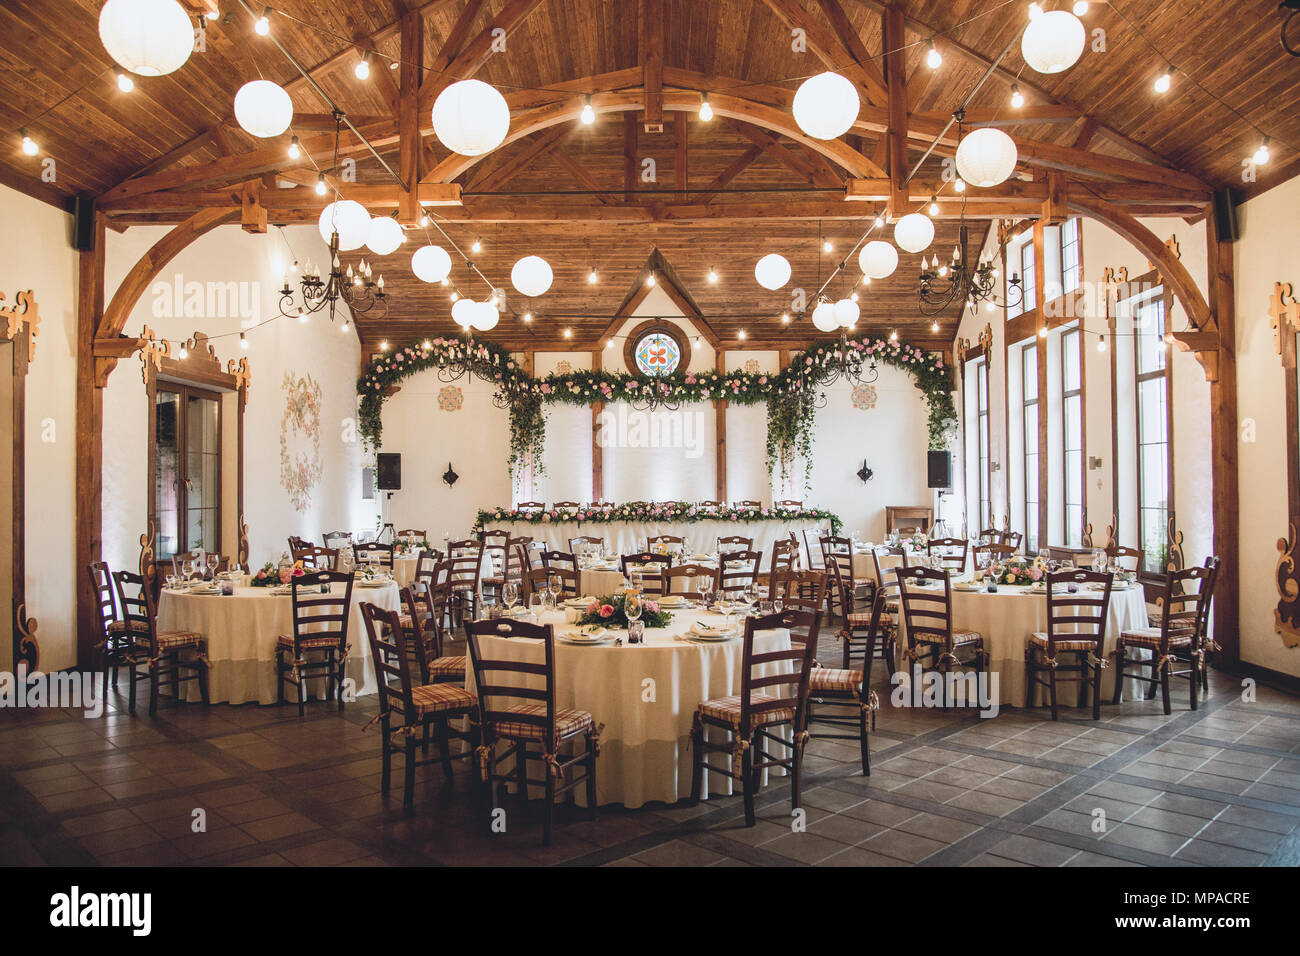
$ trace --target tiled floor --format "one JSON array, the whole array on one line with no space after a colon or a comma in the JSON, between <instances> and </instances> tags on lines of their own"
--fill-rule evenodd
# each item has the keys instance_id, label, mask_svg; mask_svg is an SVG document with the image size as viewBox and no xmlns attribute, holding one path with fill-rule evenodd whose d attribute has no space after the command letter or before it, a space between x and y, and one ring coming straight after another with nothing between
<instances>
[{"instance_id":1,"label":"tiled floor","mask_svg":"<svg viewBox=\"0 0 1300 956\"><path fill-rule=\"evenodd\" d=\"M402 816L398 759L393 796L380 797L376 734L361 731L378 706L372 696L348 707L343 715L317 702L300 721L294 707L164 705L156 719L113 712L95 721L63 711L0 711L0 864L251 865L493 864L947 866L1300 865L1300 700L1263 687L1246 703L1239 681L1215 673L1210 694L1193 713L1182 703L1166 718L1155 701L1104 707L1099 724L1072 710L1054 724L1041 712L1005 710L995 719L923 710L883 710L872 738L873 774L863 778L854 742L813 741L806 760L805 826L793 825L786 783L778 780L761 794L758 826L746 829L739 797L632 811L606 806L592 822L571 807L559 808L553 846L541 848L535 801L526 824L492 837L476 828L465 763L448 787L438 766L420 768L416 815ZM195 833L199 809L207 827Z\"/></svg>"}]
</instances>

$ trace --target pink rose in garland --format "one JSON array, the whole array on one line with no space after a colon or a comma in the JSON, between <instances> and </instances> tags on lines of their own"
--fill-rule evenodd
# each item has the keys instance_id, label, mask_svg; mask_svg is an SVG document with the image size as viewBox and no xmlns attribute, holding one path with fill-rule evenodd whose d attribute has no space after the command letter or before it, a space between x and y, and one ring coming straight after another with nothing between
<instances>
[{"instance_id":1,"label":"pink rose in garland","mask_svg":"<svg viewBox=\"0 0 1300 956\"><path fill-rule=\"evenodd\" d=\"M605 604L600 606L599 613L602 618L608 618L612 616L614 612L614 608L611 605Z\"/></svg>"}]
</instances>

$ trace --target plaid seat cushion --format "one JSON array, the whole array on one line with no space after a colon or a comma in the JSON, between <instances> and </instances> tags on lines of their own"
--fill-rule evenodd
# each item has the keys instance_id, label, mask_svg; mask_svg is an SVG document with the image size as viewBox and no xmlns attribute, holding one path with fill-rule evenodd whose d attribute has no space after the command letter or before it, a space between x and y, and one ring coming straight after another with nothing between
<instances>
[{"instance_id":1,"label":"plaid seat cushion","mask_svg":"<svg viewBox=\"0 0 1300 956\"><path fill-rule=\"evenodd\" d=\"M741 697L737 695L707 701L700 704L699 710L702 715L739 727L741 718ZM794 721L794 710L788 707L777 706L773 697L756 693L752 698L753 708L752 714L758 723L777 723Z\"/></svg>"},{"instance_id":2,"label":"plaid seat cushion","mask_svg":"<svg viewBox=\"0 0 1300 956\"><path fill-rule=\"evenodd\" d=\"M464 679L466 672L466 656L442 656L432 661L429 666L430 677L436 680L440 679L455 678Z\"/></svg>"},{"instance_id":3,"label":"plaid seat cushion","mask_svg":"<svg viewBox=\"0 0 1300 956\"><path fill-rule=\"evenodd\" d=\"M1158 649L1161 638L1161 629L1157 627L1146 627L1122 632L1118 643L1122 646L1135 646L1154 649ZM1169 644L1170 648L1190 646L1192 639L1191 632L1170 633Z\"/></svg>"},{"instance_id":4,"label":"plaid seat cushion","mask_svg":"<svg viewBox=\"0 0 1300 956\"><path fill-rule=\"evenodd\" d=\"M476 695L453 683L434 683L415 687L412 691L412 699L417 716L476 708L478 703Z\"/></svg>"},{"instance_id":5,"label":"plaid seat cushion","mask_svg":"<svg viewBox=\"0 0 1300 956\"><path fill-rule=\"evenodd\" d=\"M106 629L109 634L120 634L128 631L128 623L123 620L115 620L108 623Z\"/></svg>"},{"instance_id":6,"label":"plaid seat cushion","mask_svg":"<svg viewBox=\"0 0 1300 956\"><path fill-rule=\"evenodd\" d=\"M844 693L855 693L861 688L863 681L863 674L861 670L814 667L810 673L810 692L819 693L839 692Z\"/></svg>"},{"instance_id":7,"label":"plaid seat cushion","mask_svg":"<svg viewBox=\"0 0 1300 956\"><path fill-rule=\"evenodd\" d=\"M203 645L203 636L197 632L179 631L173 632L162 632L157 634L158 649L167 651Z\"/></svg>"},{"instance_id":8,"label":"plaid seat cushion","mask_svg":"<svg viewBox=\"0 0 1300 956\"><path fill-rule=\"evenodd\" d=\"M555 710L555 726L556 738L552 744L581 732L589 731L595 726L591 713L569 708ZM493 726L497 735L506 739L519 740L544 741L544 730L541 726L507 719L495 721ZM511 711L513 714L544 717L547 709L543 703L514 706Z\"/></svg>"},{"instance_id":9,"label":"plaid seat cushion","mask_svg":"<svg viewBox=\"0 0 1300 956\"><path fill-rule=\"evenodd\" d=\"M953 629L952 634L953 645L958 646L981 643L983 639L978 632ZM916 634L916 640L923 643L944 643L938 635L928 634Z\"/></svg>"},{"instance_id":10,"label":"plaid seat cushion","mask_svg":"<svg viewBox=\"0 0 1300 956\"><path fill-rule=\"evenodd\" d=\"M1073 651L1081 651L1094 649L1098 643L1095 639L1083 638L1079 639L1057 639L1056 650ZM1048 635L1043 632L1036 632L1031 635L1029 642L1032 646L1038 647L1045 651L1049 649Z\"/></svg>"},{"instance_id":11,"label":"plaid seat cushion","mask_svg":"<svg viewBox=\"0 0 1300 956\"><path fill-rule=\"evenodd\" d=\"M339 637L331 635L323 635L316 637L306 637L299 642L299 646L304 649L310 649L336 647L339 645ZM277 643L279 647L292 649L294 644L293 637L289 635L281 635Z\"/></svg>"}]
</instances>

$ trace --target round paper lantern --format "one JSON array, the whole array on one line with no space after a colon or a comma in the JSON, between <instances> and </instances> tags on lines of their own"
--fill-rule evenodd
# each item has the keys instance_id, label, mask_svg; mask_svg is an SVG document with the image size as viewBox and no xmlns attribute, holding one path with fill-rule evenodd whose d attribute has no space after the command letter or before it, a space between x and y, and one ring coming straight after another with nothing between
<instances>
[{"instance_id":1,"label":"round paper lantern","mask_svg":"<svg viewBox=\"0 0 1300 956\"><path fill-rule=\"evenodd\" d=\"M1015 143L1006 133L999 129L987 127L977 129L967 134L959 144L956 154L956 167L959 174L966 183L978 187L991 187L1006 181L1014 171L1018 153Z\"/></svg>"},{"instance_id":2,"label":"round paper lantern","mask_svg":"<svg viewBox=\"0 0 1300 956\"><path fill-rule=\"evenodd\" d=\"M477 317L477 304L473 299L461 298L452 304L451 315L454 321L464 329L469 329Z\"/></svg>"},{"instance_id":3,"label":"round paper lantern","mask_svg":"<svg viewBox=\"0 0 1300 956\"><path fill-rule=\"evenodd\" d=\"M495 88L479 80L470 79L452 83L438 95L432 110L432 121L435 133L440 141L451 150L462 155L477 156L493 150L503 142L508 132L510 119L508 103Z\"/></svg>"},{"instance_id":4,"label":"round paper lantern","mask_svg":"<svg viewBox=\"0 0 1300 956\"><path fill-rule=\"evenodd\" d=\"M417 278L429 283L441 282L449 274L452 264L449 254L439 246L428 244L417 249L412 257L412 269Z\"/></svg>"},{"instance_id":5,"label":"round paper lantern","mask_svg":"<svg viewBox=\"0 0 1300 956\"><path fill-rule=\"evenodd\" d=\"M812 318L813 325L821 332L835 332L839 327L839 323L835 316L835 307L829 302L823 301L818 304L813 311Z\"/></svg>"},{"instance_id":6,"label":"round paper lantern","mask_svg":"<svg viewBox=\"0 0 1300 956\"><path fill-rule=\"evenodd\" d=\"M159 76L171 73L186 63L195 45L194 28L187 13L176 0L107 0L99 15L99 34L106 51L124 69L141 76Z\"/></svg>"},{"instance_id":7,"label":"round paper lantern","mask_svg":"<svg viewBox=\"0 0 1300 956\"><path fill-rule=\"evenodd\" d=\"M834 316L838 325L844 328L850 327L859 319L860 311L859 305L850 299L846 298L837 301L834 306Z\"/></svg>"},{"instance_id":8,"label":"round paper lantern","mask_svg":"<svg viewBox=\"0 0 1300 956\"><path fill-rule=\"evenodd\" d=\"M927 249L933 240L934 234L934 224L926 215L919 213L913 213L902 217L895 225L895 240L898 246L907 252L918 253Z\"/></svg>"},{"instance_id":9,"label":"round paper lantern","mask_svg":"<svg viewBox=\"0 0 1300 956\"><path fill-rule=\"evenodd\" d=\"M365 208L359 203L348 199L329 203L323 210L318 222L318 227L323 240L328 244L333 233L337 232L339 236L339 251L349 251L361 247L371 235L371 218Z\"/></svg>"},{"instance_id":10,"label":"round paper lantern","mask_svg":"<svg viewBox=\"0 0 1300 956\"><path fill-rule=\"evenodd\" d=\"M378 255L387 255L393 252L401 245L404 238L403 230L398 222L390 216L377 216L371 220L369 234L365 244L374 253Z\"/></svg>"},{"instance_id":11,"label":"round paper lantern","mask_svg":"<svg viewBox=\"0 0 1300 956\"><path fill-rule=\"evenodd\" d=\"M1073 66L1081 56L1086 42L1086 31L1080 20L1070 12L1062 10L1041 13L1032 19L1021 38L1021 53L1027 65L1039 72L1047 74L1059 73Z\"/></svg>"},{"instance_id":12,"label":"round paper lantern","mask_svg":"<svg viewBox=\"0 0 1300 956\"><path fill-rule=\"evenodd\" d=\"M553 281L553 271L545 259L531 254L520 259L512 267L511 278L512 285L524 296L535 297L544 294L550 287Z\"/></svg>"},{"instance_id":13,"label":"round paper lantern","mask_svg":"<svg viewBox=\"0 0 1300 956\"><path fill-rule=\"evenodd\" d=\"M499 311L490 301L476 303L471 324L480 331L490 331L499 323Z\"/></svg>"},{"instance_id":14,"label":"round paper lantern","mask_svg":"<svg viewBox=\"0 0 1300 956\"><path fill-rule=\"evenodd\" d=\"M234 100L234 113L239 126L254 136L264 138L278 136L287 130L292 120L293 108L289 94L280 86L268 80L255 80L243 85L236 94Z\"/></svg>"},{"instance_id":15,"label":"round paper lantern","mask_svg":"<svg viewBox=\"0 0 1300 956\"><path fill-rule=\"evenodd\" d=\"M858 263L861 270L864 274L874 279L881 279L889 276L896 270L898 263L898 252L891 243L881 240L873 240L864 245L859 255Z\"/></svg>"},{"instance_id":16,"label":"round paper lantern","mask_svg":"<svg viewBox=\"0 0 1300 956\"><path fill-rule=\"evenodd\" d=\"M802 131L813 138L824 140L834 139L846 133L852 126L858 115L860 101L856 90L851 82L841 75L831 72L825 72L805 80L796 92L793 103L793 112L796 122Z\"/></svg>"},{"instance_id":17,"label":"round paper lantern","mask_svg":"<svg viewBox=\"0 0 1300 956\"><path fill-rule=\"evenodd\" d=\"M791 267L788 261L781 255L774 253L763 256L757 263L755 267L755 277L757 282L767 290L777 290L784 286L789 280L791 276Z\"/></svg>"}]
</instances>

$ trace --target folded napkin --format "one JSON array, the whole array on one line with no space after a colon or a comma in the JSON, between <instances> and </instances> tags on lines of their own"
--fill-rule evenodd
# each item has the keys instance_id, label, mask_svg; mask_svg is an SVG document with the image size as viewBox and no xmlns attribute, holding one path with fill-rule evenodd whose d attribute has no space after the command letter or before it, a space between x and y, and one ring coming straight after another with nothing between
<instances>
[{"instance_id":1,"label":"folded napkin","mask_svg":"<svg viewBox=\"0 0 1300 956\"><path fill-rule=\"evenodd\" d=\"M612 633L608 629L597 626L591 626L591 627L580 629L576 635L571 635L571 639L575 639L591 641L597 641L607 637Z\"/></svg>"},{"instance_id":2,"label":"folded napkin","mask_svg":"<svg viewBox=\"0 0 1300 956\"><path fill-rule=\"evenodd\" d=\"M729 633L734 633L736 628L733 626L729 628L721 625L716 626L697 621L692 623L690 631L696 634L706 636L716 636Z\"/></svg>"}]
</instances>

